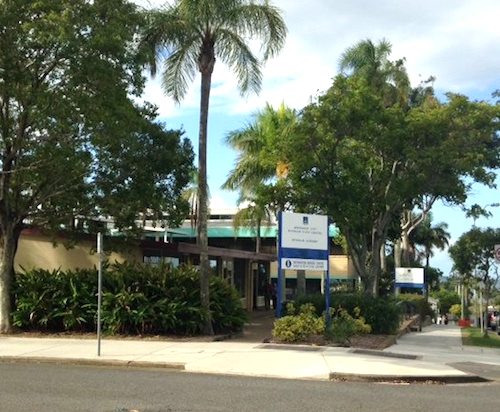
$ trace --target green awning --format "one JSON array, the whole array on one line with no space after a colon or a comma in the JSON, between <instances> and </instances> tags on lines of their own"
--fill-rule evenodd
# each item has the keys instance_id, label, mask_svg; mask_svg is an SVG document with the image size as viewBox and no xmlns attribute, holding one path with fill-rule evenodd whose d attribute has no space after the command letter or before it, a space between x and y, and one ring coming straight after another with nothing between
<instances>
[{"instance_id":1,"label":"green awning","mask_svg":"<svg viewBox=\"0 0 500 412\"><path fill-rule=\"evenodd\" d=\"M242 227L237 229L231 226L225 227L208 227L208 238L256 238L256 229ZM188 227L190 228L183 228L165 229L169 238L179 239L186 238L196 238L196 229ZM260 231L260 238L276 238L277 234L277 227L273 226L274 227L262 227ZM335 226L330 226L329 231L329 237L333 237L338 234L338 230ZM151 232L146 234L147 237L155 237L159 236L161 232Z\"/></svg>"}]
</instances>

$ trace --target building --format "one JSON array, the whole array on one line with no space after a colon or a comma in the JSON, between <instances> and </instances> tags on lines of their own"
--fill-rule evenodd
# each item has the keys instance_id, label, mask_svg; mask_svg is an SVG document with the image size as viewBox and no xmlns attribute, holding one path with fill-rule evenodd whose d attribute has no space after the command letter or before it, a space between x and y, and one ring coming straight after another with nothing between
<instances>
[{"instance_id":1,"label":"building","mask_svg":"<svg viewBox=\"0 0 500 412\"><path fill-rule=\"evenodd\" d=\"M240 295L244 307L248 310L254 310L265 306L264 293L268 282L276 282L278 273L276 240L277 230L276 221L260 228L260 252L256 252L256 230L248 227L234 228L233 221L237 208L212 210L208 224L209 260L214 273L221 276L234 286ZM121 243L113 237L104 240L104 250L109 250L112 242L116 251L109 253L107 257L110 262L134 261L155 264L164 261L176 266L186 262L195 266L199 264L199 248L196 244L196 231L188 220L181 227L173 229L158 228L148 224L144 229L144 239L133 242ZM98 256L95 252L96 240L94 236L83 236L68 249L65 245L68 239L61 236L57 239L57 243L36 229L28 229L22 232L14 267L29 270L35 268L69 270L79 268L92 268L98 266ZM352 262L333 241L337 229L331 227L330 232L330 255L329 260L331 288L353 288L356 283ZM308 293L319 293L324 291L325 274L321 272L306 271L305 276L305 288ZM298 272L291 270L285 270L285 290L287 299L291 299L296 295Z\"/></svg>"},{"instance_id":2,"label":"building","mask_svg":"<svg viewBox=\"0 0 500 412\"><path fill-rule=\"evenodd\" d=\"M277 256L277 223L273 222L260 228L260 253L256 254L257 234L256 228L244 227L234 228L233 219L238 210L234 208L212 209L208 223L208 239L210 264L214 272L228 280L238 291L242 299L242 303L248 310L252 310L264 307L264 293L268 281L277 282L278 273ZM172 229L157 229L151 228L147 236L158 242L163 241L170 244L177 244L180 250L186 253L185 258L164 258L175 264L189 260L194 265L198 264L198 255L199 251L196 246L196 231L188 220L180 228ZM330 285L332 289L353 289L357 284L354 267L351 260L333 240L337 233L337 228L331 227L329 231L330 239L329 245L331 253L329 257L330 279ZM306 271L305 276L305 287L307 293L324 293L325 272ZM293 299L297 291L298 270L285 270L285 293L287 299ZM145 256L145 261L159 261L163 257L153 254L161 252L151 250L149 256Z\"/></svg>"}]
</instances>

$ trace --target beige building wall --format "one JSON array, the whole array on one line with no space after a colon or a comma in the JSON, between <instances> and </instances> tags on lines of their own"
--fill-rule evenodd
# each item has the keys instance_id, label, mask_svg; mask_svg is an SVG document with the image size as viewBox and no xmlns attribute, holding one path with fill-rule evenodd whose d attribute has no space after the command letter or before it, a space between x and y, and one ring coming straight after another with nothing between
<instances>
[{"instance_id":1,"label":"beige building wall","mask_svg":"<svg viewBox=\"0 0 500 412\"><path fill-rule=\"evenodd\" d=\"M88 240L83 240L68 250L60 241L55 246L52 240L42 235L36 234L22 234L20 238L19 244L15 260L15 269L22 267L26 270L31 270L35 268L39 268L48 270L59 269L65 271L80 268L93 268L98 266L98 257L95 252L96 242ZM106 257L110 263L129 261L142 261L142 253L139 247L131 247L129 252L123 253L111 253Z\"/></svg>"}]
</instances>

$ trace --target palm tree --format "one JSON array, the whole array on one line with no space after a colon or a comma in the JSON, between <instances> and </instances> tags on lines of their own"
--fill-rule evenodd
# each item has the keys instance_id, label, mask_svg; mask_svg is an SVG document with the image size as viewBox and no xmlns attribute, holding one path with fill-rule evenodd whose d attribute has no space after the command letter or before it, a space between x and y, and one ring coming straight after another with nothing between
<instances>
[{"instance_id":1,"label":"palm tree","mask_svg":"<svg viewBox=\"0 0 500 412\"><path fill-rule=\"evenodd\" d=\"M192 230L197 227L198 216L199 198L198 171L195 170L191 173L189 185L184 189L182 193L182 197L189 203L189 216ZM207 184L207 196L209 197L210 193L209 189Z\"/></svg>"},{"instance_id":2,"label":"palm tree","mask_svg":"<svg viewBox=\"0 0 500 412\"><path fill-rule=\"evenodd\" d=\"M276 110L268 104L265 108L256 114L252 123L241 129L229 133L226 137L226 143L238 153L236 165L229 175L222 188L232 190L242 189L243 193L247 191L252 192L256 186L271 181L286 169L287 165L286 155L281 144L294 130L298 122L298 117L295 111L282 104Z\"/></svg>"},{"instance_id":3,"label":"palm tree","mask_svg":"<svg viewBox=\"0 0 500 412\"><path fill-rule=\"evenodd\" d=\"M255 252L260 254L261 236L261 229L263 224L267 227L271 225L272 221L272 213L265 201L263 197L259 195L259 191L258 189L252 192L245 191L240 194L239 205L245 202L249 205L239 210L233 218L233 225L235 229L242 227L247 227L254 231L256 243Z\"/></svg>"},{"instance_id":4,"label":"palm tree","mask_svg":"<svg viewBox=\"0 0 500 412\"><path fill-rule=\"evenodd\" d=\"M385 106L391 106L397 104L403 107L409 105L410 93L411 89L409 79L404 64L404 58L393 62L389 60L392 49L392 45L387 40L383 39L375 45L371 40L367 39L361 41L349 48L342 54L339 65L340 70L345 73L363 78L373 87L381 93ZM409 238L404 232L402 239L395 244L395 265L400 267L401 263L402 250L408 242L403 242ZM385 243L381 246L380 256L383 267L385 264ZM403 230L407 225L403 220L405 215L403 212L401 226ZM403 257L408 255L403 253Z\"/></svg>"},{"instance_id":5,"label":"palm tree","mask_svg":"<svg viewBox=\"0 0 500 412\"><path fill-rule=\"evenodd\" d=\"M361 41L349 48L342 54L339 65L341 71L345 73L347 71L354 75L366 78L372 86L383 92L384 101L387 105L391 105L395 103L405 104L408 100L410 89L410 82L404 64L404 59L400 59L394 62L388 60L392 50L392 44L383 38L376 46L370 39Z\"/></svg>"},{"instance_id":6,"label":"palm tree","mask_svg":"<svg viewBox=\"0 0 500 412\"><path fill-rule=\"evenodd\" d=\"M248 46L248 39L259 38L263 43L263 61L277 54L284 44L286 33L286 27L279 11L266 0L176 0L172 5L168 5L162 9L153 11L149 15L149 23L143 42L150 52L150 66L152 75L156 74L156 60L161 59L163 64L162 77L162 85L165 92L177 102L183 98L197 70L201 75L200 118L199 127L199 178L198 243L200 247L200 294L201 304L207 315L203 333L214 334L210 314L208 245L207 222L208 207L207 178L207 130L210 92L212 75L217 58L231 67L237 76L239 88L243 94L251 91L258 92L261 86L261 63Z\"/></svg>"},{"instance_id":7,"label":"palm tree","mask_svg":"<svg viewBox=\"0 0 500 412\"><path fill-rule=\"evenodd\" d=\"M425 267L428 268L430 259L433 255L433 247L442 250L449 244L450 234L447 230L449 226L445 223L441 222L432 226L432 217L428 215L413 233L411 237L412 243L416 246L423 246L423 256L425 259Z\"/></svg>"}]
</instances>

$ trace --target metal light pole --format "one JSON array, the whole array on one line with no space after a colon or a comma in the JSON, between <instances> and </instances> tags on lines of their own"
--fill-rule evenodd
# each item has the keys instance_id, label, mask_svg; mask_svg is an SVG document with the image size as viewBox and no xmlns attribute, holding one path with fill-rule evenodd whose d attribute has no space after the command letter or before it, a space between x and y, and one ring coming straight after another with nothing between
<instances>
[{"instance_id":1,"label":"metal light pole","mask_svg":"<svg viewBox=\"0 0 500 412\"><path fill-rule=\"evenodd\" d=\"M480 328L481 334L484 334L485 329L484 326L483 305L483 294L484 284L481 280L481 282L479 282L479 298L480 318Z\"/></svg>"},{"instance_id":2,"label":"metal light pole","mask_svg":"<svg viewBox=\"0 0 500 412\"><path fill-rule=\"evenodd\" d=\"M98 284L97 320L97 356L101 356L101 316L102 294L102 268L103 238L102 233L99 232L97 235L97 245L98 261L99 259L98 266Z\"/></svg>"}]
</instances>

